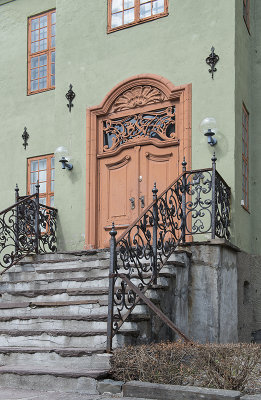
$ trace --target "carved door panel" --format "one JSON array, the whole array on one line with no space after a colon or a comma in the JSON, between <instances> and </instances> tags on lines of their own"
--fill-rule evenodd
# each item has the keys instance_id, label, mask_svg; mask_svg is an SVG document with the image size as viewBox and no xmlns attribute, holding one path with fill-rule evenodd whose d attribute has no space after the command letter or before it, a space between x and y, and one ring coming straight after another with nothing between
<instances>
[{"instance_id":1,"label":"carved door panel","mask_svg":"<svg viewBox=\"0 0 261 400\"><path fill-rule=\"evenodd\" d=\"M139 163L137 159L138 153L134 147L123 151L118 155L114 157L104 158L99 160L100 170L99 211L99 225L100 229L98 241L99 241L99 247L103 248L109 246L109 230L110 232L113 221L119 236L138 215L138 184L137 180Z\"/></svg>"},{"instance_id":2,"label":"carved door panel","mask_svg":"<svg viewBox=\"0 0 261 400\"><path fill-rule=\"evenodd\" d=\"M152 189L155 181L158 189L158 194L165 190L170 183L179 175L179 156L178 151L179 147L178 145L169 147L161 148L151 145L141 147L140 156L140 177L139 197L144 199L144 204L146 208L152 201Z\"/></svg>"}]
</instances>

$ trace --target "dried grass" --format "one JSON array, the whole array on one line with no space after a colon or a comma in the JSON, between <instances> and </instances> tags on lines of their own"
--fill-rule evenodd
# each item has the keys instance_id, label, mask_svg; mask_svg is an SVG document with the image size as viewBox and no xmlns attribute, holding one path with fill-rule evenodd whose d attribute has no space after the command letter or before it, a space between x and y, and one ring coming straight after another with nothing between
<instances>
[{"instance_id":1,"label":"dried grass","mask_svg":"<svg viewBox=\"0 0 261 400\"><path fill-rule=\"evenodd\" d=\"M204 345L198 344L186 344L182 342L175 342L173 343L164 343L136 346L130 346L115 350L112 359L112 377L117 380L121 380L125 381L134 380L144 381L164 384L185 385L191 385L232 390L238 390L242 392L255 393L261 391L260 372L261 352L261 346L256 344L208 344Z\"/></svg>"}]
</instances>

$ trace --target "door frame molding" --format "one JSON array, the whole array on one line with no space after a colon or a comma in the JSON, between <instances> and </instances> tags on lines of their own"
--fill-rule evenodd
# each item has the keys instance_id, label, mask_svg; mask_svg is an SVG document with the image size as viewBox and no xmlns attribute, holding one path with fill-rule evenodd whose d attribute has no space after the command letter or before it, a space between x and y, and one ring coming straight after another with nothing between
<instances>
[{"instance_id":1,"label":"door frame molding","mask_svg":"<svg viewBox=\"0 0 261 400\"><path fill-rule=\"evenodd\" d=\"M191 105L192 99L191 95L192 89L192 85L188 84L180 86L176 86L166 78L152 74L141 74L129 78L116 85L105 97L99 105L88 108L86 114L86 194L85 249L97 248L98 238L98 214L99 210L98 201L98 194L99 176L97 155L99 151L98 146L99 120L109 114L113 114L118 111L133 110L137 107L145 106L149 104L160 104L163 102L179 101L179 114L177 120L178 129L182 132L181 148L188 164L186 168L191 169ZM144 88L150 87L149 93Z\"/></svg>"}]
</instances>

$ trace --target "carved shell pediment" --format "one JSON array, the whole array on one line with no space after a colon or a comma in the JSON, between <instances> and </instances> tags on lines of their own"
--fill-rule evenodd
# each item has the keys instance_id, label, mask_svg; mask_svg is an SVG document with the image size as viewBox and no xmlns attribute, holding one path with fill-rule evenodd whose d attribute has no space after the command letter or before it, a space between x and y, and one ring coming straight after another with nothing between
<instances>
[{"instance_id":1,"label":"carved shell pediment","mask_svg":"<svg viewBox=\"0 0 261 400\"><path fill-rule=\"evenodd\" d=\"M162 91L155 87L147 85L142 86L137 86L127 90L117 98L112 107L112 112L116 112L131 109L142 106L161 102L166 100L166 95Z\"/></svg>"}]
</instances>

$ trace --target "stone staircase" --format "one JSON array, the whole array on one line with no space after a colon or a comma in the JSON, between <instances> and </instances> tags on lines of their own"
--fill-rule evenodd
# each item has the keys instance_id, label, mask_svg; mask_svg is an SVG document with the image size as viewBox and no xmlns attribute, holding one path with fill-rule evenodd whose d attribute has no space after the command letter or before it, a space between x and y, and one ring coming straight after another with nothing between
<instances>
[{"instance_id":1,"label":"stone staircase","mask_svg":"<svg viewBox=\"0 0 261 400\"><path fill-rule=\"evenodd\" d=\"M107 376L110 368L110 355L105 352L106 344L108 290L109 252L103 251L90 251L81 253L61 253L36 256L27 259L12 268L1 277L0 286L0 386L15 388L61 390L91 393L91 389L95 384L95 379L102 379ZM129 319L123 326L113 340L113 347L145 342L151 340L163 339L169 332L156 321L145 305L141 304L137 306ZM156 304L170 304L168 290L173 294L176 289L177 269L186 272L187 255L182 252L171 259L161 272L158 284L149 292L149 296ZM178 308L172 307L172 314Z\"/></svg>"}]
</instances>

